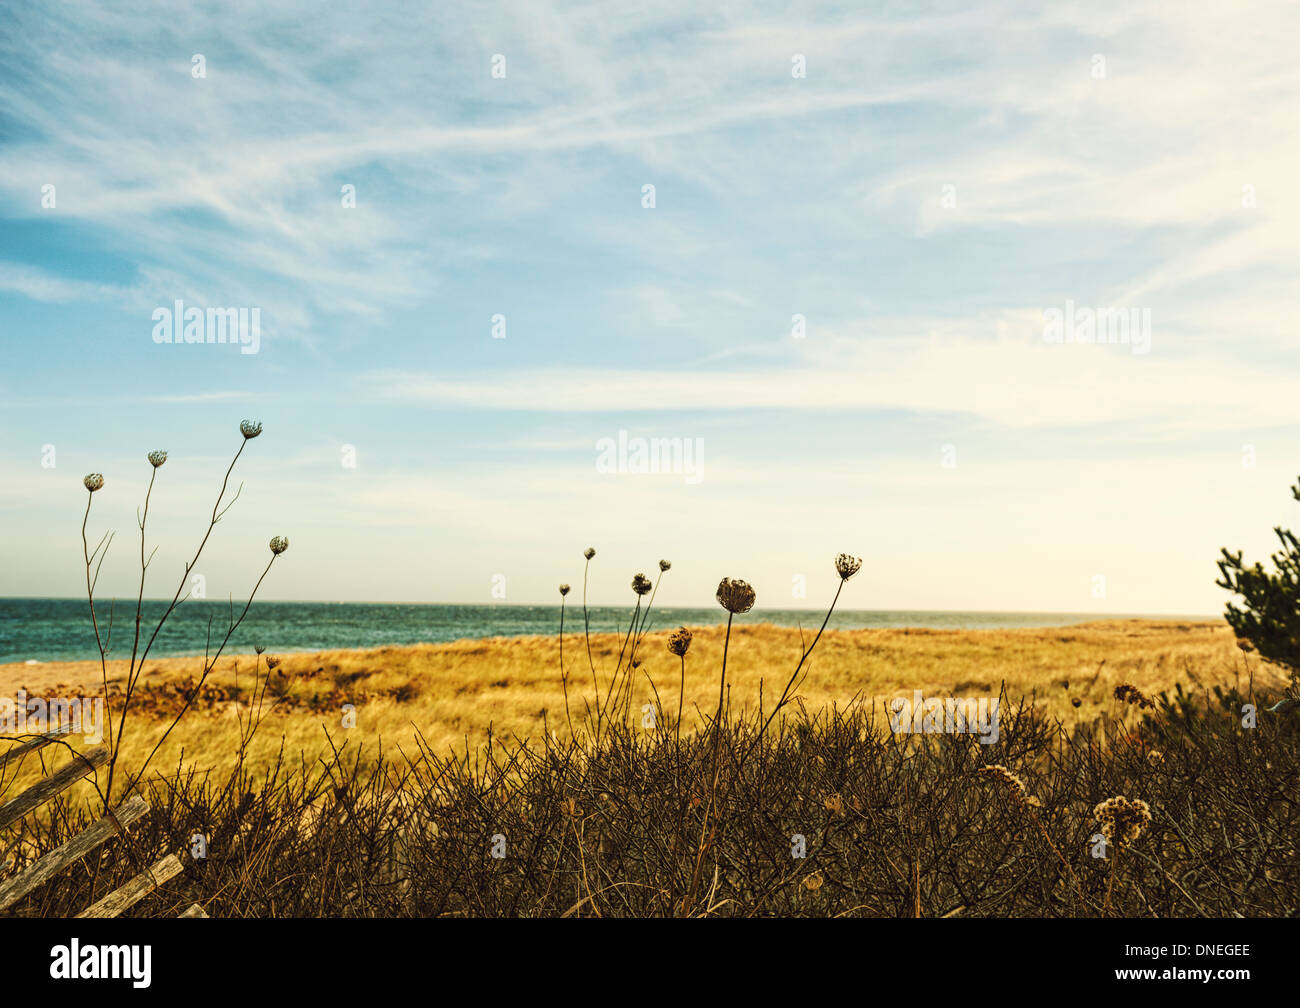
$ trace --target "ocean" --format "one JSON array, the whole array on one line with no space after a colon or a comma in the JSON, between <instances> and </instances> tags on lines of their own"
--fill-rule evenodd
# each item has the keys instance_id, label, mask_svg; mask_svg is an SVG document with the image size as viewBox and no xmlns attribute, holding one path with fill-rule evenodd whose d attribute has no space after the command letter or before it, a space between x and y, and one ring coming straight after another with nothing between
<instances>
[{"instance_id":1,"label":"ocean","mask_svg":"<svg viewBox=\"0 0 1300 1008\"><path fill-rule=\"evenodd\" d=\"M247 654L259 645L274 653L282 653L557 633L559 624L559 606L380 603L258 602L227 645L224 654ZM0 663L98 659L98 655L86 600L0 598ZM962 629L1056 626L1114 617L1104 614L845 610L835 612L829 627L840 629L903 627ZM150 653L155 657L203 655L210 625L215 649L229 622L230 603L210 600L187 600L173 613ZM725 615L720 608L655 607L651 629L721 624ZM756 609L739 620L817 629L825 612L795 609ZM110 658L130 657L135 600L119 600L114 607ZM592 631L626 630L631 608L592 608ZM145 600L142 637L149 633L167 603ZM582 624L581 603L566 606L566 630ZM108 631L109 601L96 603L103 633Z\"/></svg>"}]
</instances>

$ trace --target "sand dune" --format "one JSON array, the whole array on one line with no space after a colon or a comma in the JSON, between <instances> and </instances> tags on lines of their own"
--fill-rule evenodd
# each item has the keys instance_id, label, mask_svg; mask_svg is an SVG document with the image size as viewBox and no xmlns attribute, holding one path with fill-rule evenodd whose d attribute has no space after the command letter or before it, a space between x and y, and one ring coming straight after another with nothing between
<instances>
[{"instance_id":1,"label":"sand dune","mask_svg":"<svg viewBox=\"0 0 1300 1008\"><path fill-rule=\"evenodd\" d=\"M1036 694L1063 721L1092 717L1114 705L1113 686L1126 681L1149 693L1200 683L1244 686L1249 676L1274 689L1284 678L1239 650L1225 623L1146 620L1108 620L1057 628L985 630L896 629L828 631L818 644L800 695L812 708L861 696L881 704L919 689L927 696L977 697L996 695L1004 681L1011 696ZM325 746L325 731L354 743L412 746L418 733L439 750L482 741L489 727L499 736L533 737L546 729L567 732L558 635L284 655L271 691L284 693L281 706L267 717L253 757L266 757L286 736L290 752L302 747L309 755ZM254 656L223 657L180 729L170 738L157 765L166 766L184 749L202 762L220 762L236 740L236 707L247 706ZM773 703L802 653L799 630L756 624L733 627L728 677L733 708ZM141 712L127 755L156 736L167 716L179 709L184 683L201 675L202 658L149 659L142 682ZM0 694L67 697L99 694L102 674L98 662L62 662L38 665L0 664ZM681 692L681 666L665 646L670 627L647 634L636 655L641 663L632 709L638 717L646 704L675 718ZM692 725L715 704L724 628L698 628L685 664L684 721ZM597 691L582 635L565 629L564 656L574 721ZM590 638L597 682L603 691L623 641L612 633ZM115 661L108 666L111 691L120 688L127 662ZM344 705L352 705L356 726L345 728Z\"/></svg>"}]
</instances>

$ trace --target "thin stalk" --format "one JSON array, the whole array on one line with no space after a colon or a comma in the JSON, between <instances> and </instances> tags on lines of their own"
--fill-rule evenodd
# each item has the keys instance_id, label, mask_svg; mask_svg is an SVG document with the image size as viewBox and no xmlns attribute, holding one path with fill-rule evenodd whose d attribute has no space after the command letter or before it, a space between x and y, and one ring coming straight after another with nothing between
<instances>
[{"instance_id":1,"label":"thin stalk","mask_svg":"<svg viewBox=\"0 0 1300 1008\"><path fill-rule=\"evenodd\" d=\"M700 879L706 847L706 839L709 823L715 804L719 767L719 755L723 712L725 699L726 671L730 632L734 615L729 610L726 634L724 638L724 654L720 681L719 704L714 723L714 743L712 753L712 765L710 791L705 813L692 879L691 888L683 905L683 916L687 914L693 903Z\"/></svg>"},{"instance_id":2,"label":"thin stalk","mask_svg":"<svg viewBox=\"0 0 1300 1008\"><path fill-rule=\"evenodd\" d=\"M185 570L172 600L160 618L139 658L138 666L135 662L134 647L132 661L134 667L129 671L117 732L118 745L114 747L109 763L107 794L111 797L112 788L121 740L124 736L125 724L133 696L148 655L166 621L179 605L190 573L197 562L213 530L238 497L238 492L225 509L220 508L229 483L230 476L249 439L244 437L225 474L220 492L214 506L208 527L191 561L185 566ZM142 557L144 531L142 521ZM141 596L143 589L143 575L142 571ZM204 679L209 673L205 670ZM151 478L150 491L153 482ZM134 779L139 780L139 774Z\"/></svg>"},{"instance_id":3,"label":"thin stalk","mask_svg":"<svg viewBox=\"0 0 1300 1008\"><path fill-rule=\"evenodd\" d=\"M676 725L676 747L680 752L680 730L683 713L684 692L685 684L685 655L680 655L681 667L681 685L679 695L679 710Z\"/></svg>"},{"instance_id":4,"label":"thin stalk","mask_svg":"<svg viewBox=\"0 0 1300 1008\"><path fill-rule=\"evenodd\" d=\"M569 699L567 689L567 677L564 670L563 659L563 650L565 603L565 597L561 595L561 611L559 645L559 657L567 720L571 739L574 736L571 717Z\"/></svg>"},{"instance_id":5,"label":"thin stalk","mask_svg":"<svg viewBox=\"0 0 1300 1008\"><path fill-rule=\"evenodd\" d=\"M607 689L605 707L607 712L613 708L611 701L616 703L621 696L623 683L619 679L623 658L640 610L641 602L641 597L638 595L636 608L623 643L614 673ZM615 684L619 685L619 696L615 695ZM597 742L600 737L600 727L598 723Z\"/></svg>"},{"instance_id":6,"label":"thin stalk","mask_svg":"<svg viewBox=\"0 0 1300 1008\"><path fill-rule=\"evenodd\" d=\"M631 651L628 657L628 666L630 671L633 664L636 651L647 632L647 628L659 586L667 572L661 569L659 578L655 582L648 602L642 616L640 626L633 638ZM629 673L628 679L627 696L625 703L625 718L631 701L632 695L631 678Z\"/></svg>"},{"instance_id":7,"label":"thin stalk","mask_svg":"<svg viewBox=\"0 0 1300 1008\"><path fill-rule=\"evenodd\" d=\"M205 659L205 670L198 683L187 697L180 711L159 739L140 768L127 783L128 792L142 778L147 767L172 731L184 715L200 691L215 666L231 637L242 623L248 612L262 582L279 555L273 554L271 560L257 581L238 619L232 622L216 652L209 661Z\"/></svg>"},{"instance_id":8,"label":"thin stalk","mask_svg":"<svg viewBox=\"0 0 1300 1008\"><path fill-rule=\"evenodd\" d=\"M842 591L845 581L841 579L834 597L816 637L804 652L780 698L758 733L747 748L739 761L742 764L761 739L777 714L786 703L791 689L794 685L804 664L815 648L830 619Z\"/></svg>"},{"instance_id":9,"label":"thin stalk","mask_svg":"<svg viewBox=\"0 0 1300 1008\"><path fill-rule=\"evenodd\" d=\"M1117 844L1114 846L1115 854L1110 873L1108 877L1107 887L1102 909L1102 918L1108 917L1115 878L1119 870L1119 866L1121 849L1121 845Z\"/></svg>"},{"instance_id":10,"label":"thin stalk","mask_svg":"<svg viewBox=\"0 0 1300 1008\"><path fill-rule=\"evenodd\" d=\"M1028 807L1029 815L1050 849L1054 852L1075 884L1077 894L1082 905L1086 905L1083 894L1081 883L1073 869L1051 838L1041 821L1032 807Z\"/></svg>"},{"instance_id":11,"label":"thin stalk","mask_svg":"<svg viewBox=\"0 0 1300 1008\"><path fill-rule=\"evenodd\" d=\"M134 671L139 646L142 611L143 592L148 564L145 557L146 537L146 526L152 490L158 471L157 467L152 467L150 481L146 494L143 512L140 522L140 542L141 576L138 594L134 636L131 657L128 672L128 681Z\"/></svg>"},{"instance_id":12,"label":"thin stalk","mask_svg":"<svg viewBox=\"0 0 1300 1008\"><path fill-rule=\"evenodd\" d=\"M594 698L598 735L601 719L599 685L590 643L590 618L587 598L590 558L587 557L584 566L583 594L584 633L586 644L586 649L593 678Z\"/></svg>"},{"instance_id":13,"label":"thin stalk","mask_svg":"<svg viewBox=\"0 0 1300 1008\"><path fill-rule=\"evenodd\" d=\"M94 556L99 553L102 546L107 551L103 539L92 555L89 549L86 531L93 493L88 491L87 505L82 524L83 554L85 561L87 592L94 633L101 659L101 671L105 708L110 714L105 719L109 732L109 750L114 751L111 712L109 703L106 663L106 650L101 638L94 602L93 590L98 574L92 581L91 570Z\"/></svg>"}]
</instances>

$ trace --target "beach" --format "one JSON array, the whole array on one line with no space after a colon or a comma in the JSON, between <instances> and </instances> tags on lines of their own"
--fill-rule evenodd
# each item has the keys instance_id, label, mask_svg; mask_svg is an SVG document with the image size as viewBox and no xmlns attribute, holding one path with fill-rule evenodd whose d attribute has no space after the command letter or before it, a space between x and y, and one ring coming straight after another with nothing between
<instances>
[{"instance_id":1,"label":"beach","mask_svg":"<svg viewBox=\"0 0 1300 1008\"><path fill-rule=\"evenodd\" d=\"M625 637L613 633L592 634L590 661L585 636L565 630L562 679L559 634L298 653L282 656L261 706L267 716L251 750L254 761L269 759L285 738L287 751L312 754L344 742L374 750L414 746L418 738L437 751L480 747L491 731L497 738L534 738L549 730L565 736L600 692L601 701ZM811 710L861 699L885 709L892 700L915 697L996 698L1004 683L1010 701L1032 696L1067 725L1117 709L1113 688L1126 682L1147 693L1245 685L1252 673L1261 685L1278 686L1285 678L1237 648L1230 629L1222 622L1125 619L1050 628L946 630L927 628L827 630L817 644L796 694ZM725 627L697 627L684 665L666 649L669 629L648 633L638 647L632 715L675 718L680 701L684 728L699 724L716 706ZM234 751L240 718L253 709L254 661L264 677L265 657L223 655L160 757L159 768L174 764L181 754L203 765L221 765ZM771 708L816 631L737 622L728 646L728 696L733 710ZM203 672L202 658L149 658L138 685L138 712L128 724L127 758L146 752ZM71 699L102 695L102 671L97 661L0 664L0 695ZM106 665L111 696L120 693L128 663L119 659Z\"/></svg>"}]
</instances>

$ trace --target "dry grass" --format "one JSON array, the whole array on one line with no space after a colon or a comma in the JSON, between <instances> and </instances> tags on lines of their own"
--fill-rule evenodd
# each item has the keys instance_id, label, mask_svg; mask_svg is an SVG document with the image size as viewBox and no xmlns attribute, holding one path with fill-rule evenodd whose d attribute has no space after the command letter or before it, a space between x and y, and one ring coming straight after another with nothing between
<instances>
[{"instance_id":1,"label":"dry grass","mask_svg":"<svg viewBox=\"0 0 1300 1008\"><path fill-rule=\"evenodd\" d=\"M1118 709L1112 688L1127 682L1152 695L1186 684L1241 686L1252 671L1262 686L1281 682L1283 677L1240 652L1226 623L1111 619L1068 627L1001 630L884 629L825 632L799 696L813 709L859 697L878 706L919 689L927 696L996 697L1004 681L1010 698L1036 696L1039 709L1069 726ZM433 751L477 749L491 731L499 738L535 739L548 729L567 736L557 635L286 655L276 671L271 693L284 692L249 751L249 766L265 766L279 749L311 759L327 750L325 731L364 749L413 750L418 732ZM175 766L183 751L187 761L222 770L231 766L238 739L237 706L246 708L254 656L222 658L187 717L185 731L172 735L159 754L156 770ZM799 630L738 622L733 630L727 671L732 711L757 710L762 687L765 709L770 709L802 651ZM200 676L201 659L150 659L138 689L139 718L122 751L127 766L140 763L181 704L180 684ZM0 690L50 696L96 695L100 689L98 661L33 666L0 664ZM723 627L697 628L686 664L684 731L701 723L716 707ZM648 634L639 651L632 715L656 700L676 716L681 664L665 649L671 627ZM574 723L594 692L582 634L565 634L564 651ZM592 652L598 671L612 669L623 639L614 634L592 635ZM110 682L120 683L127 663L109 662ZM355 705L356 727L342 728L343 707Z\"/></svg>"},{"instance_id":2,"label":"dry grass","mask_svg":"<svg viewBox=\"0 0 1300 1008\"><path fill-rule=\"evenodd\" d=\"M154 811L138 825L4 912L22 917L70 916L200 834L209 838L205 859L182 858L184 871L127 913L171 918L196 901L213 917L372 917L759 916L1228 918L1295 916L1300 888L1300 796L1295 768L1300 751L1300 720L1268 715L1249 728L1237 716L1243 701L1264 705L1273 697L1246 692L1146 712L1125 722L1102 718L1071 731L1003 695L1000 738L986 745L971 735L895 735L864 705L792 713L783 732L760 733L757 716L680 737L663 721L652 731L606 724L602 736L580 731L580 740L496 744L457 759L418 749L404 758L359 764L352 749L305 766L291 757L267 774L190 772L149 781L141 789ZM58 799L0 836L20 871L101 816L98 805ZM1115 838L1100 858L1098 833Z\"/></svg>"}]
</instances>

